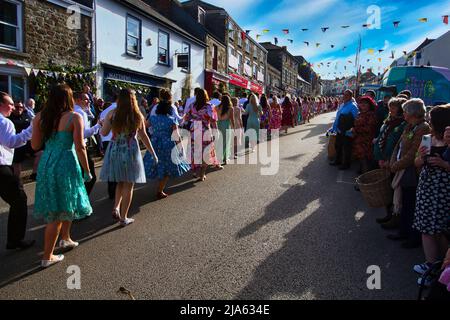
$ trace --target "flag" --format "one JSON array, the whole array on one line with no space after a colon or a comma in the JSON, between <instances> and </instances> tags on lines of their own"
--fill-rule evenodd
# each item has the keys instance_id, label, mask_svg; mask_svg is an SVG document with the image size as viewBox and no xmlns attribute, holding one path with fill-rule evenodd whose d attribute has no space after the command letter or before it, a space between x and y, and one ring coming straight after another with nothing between
<instances>
[{"instance_id":1,"label":"flag","mask_svg":"<svg viewBox=\"0 0 450 320\"><path fill-rule=\"evenodd\" d=\"M263 32L264 34L270 32L270 30L268 29L264 29Z\"/></svg>"},{"instance_id":2,"label":"flag","mask_svg":"<svg viewBox=\"0 0 450 320\"><path fill-rule=\"evenodd\" d=\"M381 62L382 62L382 58L378 58L378 61Z\"/></svg>"},{"instance_id":3,"label":"flag","mask_svg":"<svg viewBox=\"0 0 450 320\"><path fill-rule=\"evenodd\" d=\"M373 55L374 53L374 49L368 49L368 54Z\"/></svg>"},{"instance_id":4,"label":"flag","mask_svg":"<svg viewBox=\"0 0 450 320\"><path fill-rule=\"evenodd\" d=\"M316 43L316 44L317 49L320 45L320 43Z\"/></svg>"},{"instance_id":5,"label":"flag","mask_svg":"<svg viewBox=\"0 0 450 320\"><path fill-rule=\"evenodd\" d=\"M449 17L450 16L446 15L444 16L443 17L443 23L447 25L449 24Z\"/></svg>"},{"instance_id":6,"label":"flag","mask_svg":"<svg viewBox=\"0 0 450 320\"><path fill-rule=\"evenodd\" d=\"M304 31L308 31L310 29L305 28L300 30Z\"/></svg>"},{"instance_id":7,"label":"flag","mask_svg":"<svg viewBox=\"0 0 450 320\"><path fill-rule=\"evenodd\" d=\"M246 39L247 34L246 33L242 31L241 33L241 37L244 42Z\"/></svg>"},{"instance_id":8,"label":"flag","mask_svg":"<svg viewBox=\"0 0 450 320\"><path fill-rule=\"evenodd\" d=\"M367 62L370 62L371 59L367 59Z\"/></svg>"},{"instance_id":9,"label":"flag","mask_svg":"<svg viewBox=\"0 0 450 320\"><path fill-rule=\"evenodd\" d=\"M331 48L334 48L336 46L332 45L331 44Z\"/></svg>"},{"instance_id":10,"label":"flag","mask_svg":"<svg viewBox=\"0 0 450 320\"><path fill-rule=\"evenodd\" d=\"M289 34L289 29L284 29L282 30L284 34Z\"/></svg>"},{"instance_id":11,"label":"flag","mask_svg":"<svg viewBox=\"0 0 450 320\"><path fill-rule=\"evenodd\" d=\"M407 51L403 51L403 54L406 55L407 55Z\"/></svg>"},{"instance_id":12,"label":"flag","mask_svg":"<svg viewBox=\"0 0 450 320\"><path fill-rule=\"evenodd\" d=\"M425 23L429 20L426 18L421 18L420 17L419 22Z\"/></svg>"},{"instance_id":13,"label":"flag","mask_svg":"<svg viewBox=\"0 0 450 320\"><path fill-rule=\"evenodd\" d=\"M397 28L399 25L400 21L394 21L393 23L395 28Z\"/></svg>"},{"instance_id":14,"label":"flag","mask_svg":"<svg viewBox=\"0 0 450 320\"><path fill-rule=\"evenodd\" d=\"M363 28L367 28L371 26L371 24L363 24Z\"/></svg>"},{"instance_id":15,"label":"flag","mask_svg":"<svg viewBox=\"0 0 450 320\"><path fill-rule=\"evenodd\" d=\"M262 36L258 34L256 36L256 40L260 40L258 39Z\"/></svg>"},{"instance_id":16,"label":"flag","mask_svg":"<svg viewBox=\"0 0 450 320\"><path fill-rule=\"evenodd\" d=\"M309 42L304 41L304 43L308 46L309 46Z\"/></svg>"},{"instance_id":17,"label":"flag","mask_svg":"<svg viewBox=\"0 0 450 320\"><path fill-rule=\"evenodd\" d=\"M245 31L248 36L252 30L247 30Z\"/></svg>"},{"instance_id":18,"label":"flag","mask_svg":"<svg viewBox=\"0 0 450 320\"><path fill-rule=\"evenodd\" d=\"M348 69L346 68L348 67L344 66L344 70Z\"/></svg>"},{"instance_id":19,"label":"flag","mask_svg":"<svg viewBox=\"0 0 450 320\"><path fill-rule=\"evenodd\" d=\"M380 53L381 53L385 50L381 49L377 51L379 52Z\"/></svg>"},{"instance_id":20,"label":"flag","mask_svg":"<svg viewBox=\"0 0 450 320\"><path fill-rule=\"evenodd\" d=\"M321 29L323 30L321 31L325 33L329 28L330 27L322 27Z\"/></svg>"},{"instance_id":21,"label":"flag","mask_svg":"<svg viewBox=\"0 0 450 320\"><path fill-rule=\"evenodd\" d=\"M343 29L348 28L349 28L348 24L347 26L341 26L341 28L345 28Z\"/></svg>"},{"instance_id":22,"label":"flag","mask_svg":"<svg viewBox=\"0 0 450 320\"><path fill-rule=\"evenodd\" d=\"M293 41L292 39L291 39L287 39L292 45Z\"/></svg>"},{"instance_id":23,"label":"flag","mask_svg":"<svg viewBox=\"0 0 450 320\"><path fill-rule=\"evenodd\" d=\"M395 53L395 50L392 50L391 53L391 58L394 59L395 59L395 55L394 57Z\"/></svg>"},{"instance_id":24,"label":"flag","mask_svg":"<svg viewBox=\"0 0 450 320\"><path fill-rule=\"evenodd\" d=\"M275 45L279 44L278 43L278 39L279 38L275 37L274 38Z\"/></svg>"},{"instance_id":25,"label":"flag","mask_svg":"<svg viewBox=\"0 0 450 320\"><path fill-rule=\"evenodd\" d=\"M348 63L351 64L353 62L350 60L348 60Z\"/></svg>"}]
</instances>

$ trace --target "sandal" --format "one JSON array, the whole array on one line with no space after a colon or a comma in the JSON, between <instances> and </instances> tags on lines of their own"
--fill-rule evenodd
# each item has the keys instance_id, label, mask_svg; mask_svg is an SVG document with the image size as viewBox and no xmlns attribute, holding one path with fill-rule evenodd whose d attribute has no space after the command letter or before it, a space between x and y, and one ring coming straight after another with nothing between
<instances>
[{"instance_id":1,"label":"sandal","mask_svg":"<svg viewBox=\"0 0 450 320\"><path fill-rule=\"evenodd\" d=\"M113 208L112 214L113 220L120 220L120 214L119 209L115 208L114 210Z\"/></svg>"},{"instance_id":2,"label":"sandal","mask_svg":"<svg viewBox=\"0 0 450 320\"><path fill-rule=\"evenodd\" d=\"M125 227L135 222L135 220L131 218L125 218L124 220L120 220L120 225L123 227Z\"/></svg>"},{"instance_id":3,"label":"sandal","mask_svg":"<svg viewBox=\"0 0 450 320\"><path fill-rule=\"evenodd\" d=\"M169 195L163 192L158 192L157 195L157 199L159 200L167 198Z\"/></svg>"}]
</instances>

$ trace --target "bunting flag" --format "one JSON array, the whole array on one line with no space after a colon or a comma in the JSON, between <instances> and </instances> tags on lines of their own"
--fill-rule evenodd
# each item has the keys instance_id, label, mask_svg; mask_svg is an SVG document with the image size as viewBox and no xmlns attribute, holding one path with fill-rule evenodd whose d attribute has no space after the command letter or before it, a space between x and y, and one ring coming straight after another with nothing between
<instances>
[{"instance_id":1,"label":"bunting flag","mask_svg":"<svg viewBox=\"0 0 450 320\"><path fill-rule=\"evenodd\" d=\"M260 40L258 39L262 36L258 34L256 36L256 40Z\"/></svg>"},{"instance_id":2,"label":"bunting flag","mask_svg":"<svg viewBox=\"0 0 450 320\"><path fill-rule=\"evenodd\" d=\"M370 62L371 59L367 59L367 62Z\"/></svg>"},{"instance_id":3,"label":"bunting flag","mask_svg":"<svg viewBox=\"0 0 450 320\"><path fill-rule=\"evenodd\" d=\"M289 29L284 29L282 30L284 34L289 34Z\"/></svg>"},{"instance_id":4,"label":"bunting flag","mask_svg":"<svg viewBox=\"0 0 450 320\"><path fill-rule=\"evenodd\" d=\"M321 28L322 32L324 32L325 33L329 28L330 27L323 27Z\"/></svg>"},{"instance_id":5,"label":"bunting flag","mask_svg":"<svg viewBox=\"0 0 450 320\"><path fill-rule=\"evenodd\" d=\"M304 43L308 46L309 46L309 42L304 41Z\"/></svg>"},{"instance_id":6,"label":"bunting flag","mask_svg":"<svg viewBox=\"0 0 450 320\"><path fill-rule=\"evenodd\" d=\"M396 29L399 25L400 21L394 21L393 24Z\"/></svg>"},{"instance_id":7,"label":"bunting flag","mask_svg":"<svg viewBox=\"0 0 450 320\"><path fill-rule=\"evenodd\" d=\"M331 48L334 48L336 46L332 45L331 44Z\"/></svg>"},{"instance_id":8,"label":"bunting flag","mask_svg":"<svg viewBox=\"0 0 450 320\"><path fill-rule=\"evenodd\" d=\"M394 59L395 59L395 50L392 50L391 53L391 58Z\"/></svg>"},{"instance_id":9,"label":"bunting flag","mask_svg":"<svg viewBox=\"0 0 450 320\"><path fill-rule=\"evenodd\" d=\"M382 58L378 58L378 61L381 62L382 62Z\"/></svg>"},{"instance_id":10,"label":"bunting flag","mask_svg":"<svg viewBox=\"0 0 450 320\"><path fill-rule=\"evenodd\" d=\"M264 29L263 31L264 35L265 33L269 33L271 31L268 29Z\"/></svg>"},{"instance_id":11,"label":"bunting flag","mask_svg":"<svg viewBox=\"0 0 450 320\"><path fill-rule=\"evenodd\" d=\"M379 53L381 53L385 50L383 49L378 50Z\"/></svg>"},{"instance_id":12,"label":"bunting flag","mask_svg":"<svg viewBox=\"0 0 450 320\"><path fill-rule=\"evenodd\" d=\"M342 51L345 51L347 48L348 47L344 46Z\"/></svg>"},{"instance_id":13,"label":"bunting flag","mask_svg":"<svg viewBox=\"0 0 450 320\"><path fill-rule=\"evenodd\" d=\"M346 26L342 26L340 27L345 29L351 27L347 25Z\"/></svg>"},{"instance_id":14,"label":"bunting flag","mask_svg":"<svg viewBox=\"0 0 450 320\"><path fill-rule=\"evenodd\" d=\"M316 44L317 49L320 45L320 43L316 43Z\"/></svg>"},{"instance_id":15,"label":"bunting flag","mask_svg":"<svg viewBox=\"0 0 450 320\"><path fill-rule=\"evenodd\" d=\"M346 68L348 67L344 66L344 70L348 69Z\"/></svg>"},{"instance_id":16,"label":"bunting flag","mask_svg":"<svg viewBox=\"0 0 450 320\"><path fill-rule=\"evenodd\" d=\"M40 70L33 69L32 72L36 78L37 74L38 76L39 71Z\"/></svg>"},{"instance_id":17,"label":"bunting flag","mask_svg":"<svg viewBox=\"0 0 450 320\"><path fill-rule=\"evenodd\" d=\"M304 31L308 31L310 29L305 28L300 30Z\"/></svg>"},{"instance_id":18,"label":"bunting flag","mask_svg":"<svg viewBox=\"0 0 450 320\"><path fill-rule=\"evenodd\" d=\"M293 41L292 39L291 39L287 39L287 41L289 41L292 45Z\"/></svg>"},{"instance_id":19,"label":"bunting flag","mask_svg":"<svg viewBox=\"0 0 450 320\"><path fill-rule=\"evenodd\" d=\"M445 15L444 17L443 15L443 23L447 25L449 24L449 15Z\"/></svg>"},{"instance_id":20,"label":"bunting flag","mask_svg":"<svg viewBox=\"0 0 450 320\"><path fill-rule=\"evenodd\" d=\"M406 55L407 55L407 51L403 51L403 54Z\"/></svg>"},{"instance_id":21,"label":"bunting flag","mask_svg":"<svg viewBox=\"0 0 450 320\"><path fill-rule=\"evenodd\" d=\"M350 64L354 63L350 60L348 60L348 63Z\"/></svg>"},{"instance_id":22,"label":"bunting flag","mask_svg":"<svg viewBox=\"0 0 450 320\"><path fill-rule=\"evenodd\" d=\"M428 19L426 18L421 18L417 21L424 23L428 22Z\"/></svg>"},{"instance_id":23,"label":"bunting flag","mask_svg":"<svg viewBox=\"0 0 450 320\"><path fill-rule=\"evenodd\" d=\"M367 28L371 26L371 24L363 24L363 28Z\"/></svg>"},{"instance_id":24,"label":"bunting flag","mask_svg":"<svg viewBox=\"0 0 450 320\"><path fill-rule=\"evenodd\" d=\"M275 37L274 38L275 45L279 44L278 43L278 39L279 38Z\"/></svg>"},{"instance_id":25,"label":"bunting flag","mask_svg":"<svg viewBox=\"0 0 450 320\"><path fill-rule=\"evenodd\" d=\"M245 31L248 36L252 30L247 30Z\"/></svg>"},{"instance_id":26,"label":"bunting flag","mask_svg":"<svg viewBox=\"0 0 450 320\"><path fill-rule=\"evenodd\" d=\"M374 53L374 49L368 49L368 54L373 55Z\"/></svg>"}]
</instances>

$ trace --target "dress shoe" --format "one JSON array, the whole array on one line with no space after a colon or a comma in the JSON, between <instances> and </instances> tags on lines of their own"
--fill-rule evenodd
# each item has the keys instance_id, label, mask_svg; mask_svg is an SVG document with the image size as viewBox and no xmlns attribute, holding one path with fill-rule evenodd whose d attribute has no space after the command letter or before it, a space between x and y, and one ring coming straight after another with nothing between
<instances>
[{"instance_id":1,"label":"dress shoe","mask_svg":"<svg viewBox=\"0 0 450 320\"><path fill-rule=\"evenodd\" d=\"M388 237L387 238L391 240L396 241L406 240L407 238L408 237L398 234L390 234L386 236Z\"/></svg>"},{"instance_id":2,"label":"dress shoe","mask_svg":"<svg viewBox=\"0 0 450 320\"><path fill-rule=\"evenodd\" d=\"M383 218L380 218L376 219L376 222L380 224L382 224L386 223L391 220L392 216L393 215L388 215Z\"/></svg>"},{"instance_id":3,"label":"dress shoe","mask_svg":"<svg viewBox=\"0 0 450 320\"><path fill-rule=\"evenodd\" d=\"M330 164L328 165L334 166L338 166L342 165L342 163L338 161L333 161L328 163Z\"/></svg>"},{"instance_id":4,"label":"dress shoe","mask_svg":"<svg viewBox=\"0 0 450 320\"><path fill-rule=\"evenodd\" d=\"M19 242L15 243L7 243L7 247L5 247L9 250L17 249L24 250L29 248L35 244L35 240L20 240Z\"/></svg>"},{"instance_id":5,"label":"dress shoe","mask_svg":"<svg viewBox=\"0 0 450 320\"><path fill-rule=\"evenodd\" d=\"M400 224L400 215L393 215L391 219L388 222L381 224L381 227L386 230L391 230L399 228Z\"/></svg>"},{"instance_id":6,"label":"dress shoe","mask_svg":"<svg viewBox=\"0 0 450 320\"><path fill-rule=\"evenodd\" d=\"M401 244L401 247L405 249L410 249L419 248L421 246L421 242L420 241L416 241L408 240Z\"/></svg>"}]
</instances>

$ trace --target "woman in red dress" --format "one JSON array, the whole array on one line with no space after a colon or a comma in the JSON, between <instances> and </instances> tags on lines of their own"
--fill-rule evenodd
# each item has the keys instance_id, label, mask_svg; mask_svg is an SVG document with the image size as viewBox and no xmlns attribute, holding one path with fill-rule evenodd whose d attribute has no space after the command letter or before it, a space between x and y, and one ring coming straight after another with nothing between
<instances>
[{"instance_id":1,"label":"woman in red dress","mask_svg":"<svg viewBox=\"0 0 450 320\"><path fill-rule=\"evenodd\" d=\"M294 120L293 116L294 112L293 104L292 104L290 99L289 96L286 96L283 103L282 104L281 109L282 107L282 123L283 131L284 129L286 134L288 130L288 127L294 127Z\"/></svg>"},{"instance_id":2,"label":"woman in red dress","mask_svg":"<svg viewBox=\"0 0 450 320\"><path fill-rule=\"evenodd\" d=\"M271 93L270 98L270 107L271 111L270 128L272 130L278 130L281 128L282 116L282 111L280 106L277 101L277 98L273 95Z\"/></svg>"},{"instance_id":3,"label":"woman in red dress","mask_svg":"<svg viewBox=\"0 0 450 320\"><path fill-rule=\"evenodd\" d=\"M359 99L358 106L360 112L355 121L353 131L354 135L353 150L353 155L360 163L360 168L359 173L364 173L370 170L370 163L373 158L373 140L376 136L377 124L377 119L375 111L376 105L375 101L370 96L364 96Z\"/></svg>"}]
</instances>

